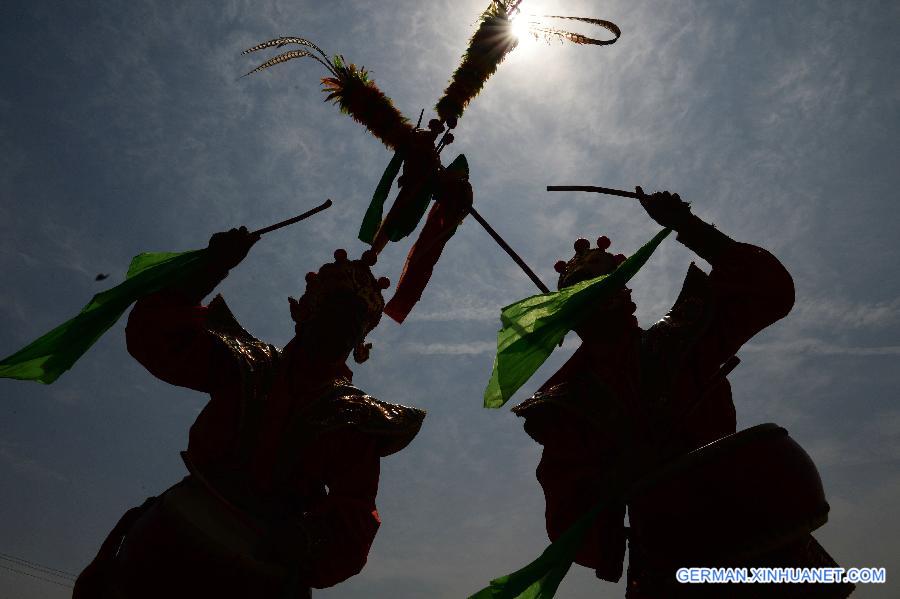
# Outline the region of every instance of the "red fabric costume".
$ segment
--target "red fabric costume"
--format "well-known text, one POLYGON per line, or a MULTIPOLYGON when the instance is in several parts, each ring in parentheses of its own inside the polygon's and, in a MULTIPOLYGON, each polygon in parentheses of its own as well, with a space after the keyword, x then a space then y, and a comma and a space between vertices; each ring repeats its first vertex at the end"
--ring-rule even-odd
MULTIPOLYGON (((788 313, 795 299, 791 277, 777 259, 761 248, 732 240, 695 217, 680 231, 678 239, 713 265, 709 276, 692 263, 681 292, 671 312, 645 332, 627 319, 589 338, 534 396, 512 409, 525 419, 525 429, 544 449, 536 474, 546 496, 546 524, 549 537, 554 540, 615 487, 625 488, 637 478, 669 460, 736 431, 735 410, 728 383, 718 370, 752 336, 788 313)), ((588 534, 575 562, 596 570, 598 578, 616 582, 621 577, 627 532, 623 524, 626 508, 624 503, 604 509, 588 534)), ((663 586, 647 585, 646 565, 632 534, 628 597, 674 597, 677 590, 673 568, 664 574, 663 586)), ((640 527, 644 514, 628 508, 632 531, 640 527)), ((819 546, 808 549, 805 544, 792 553, 824 553, 819 546)), ((708 585, 713 594, 724 592, 720 585, 708 585)), ((811 560, 798 560, 804 565, 829 565, 811 560)), ((798 565, 796 561, 772 565, 798 565)))
POLYGON ((310 587, 327 588, 361 571, 380 522, 375 503, 380 458, 404 448, 418 432, 424 412, 379 401, 350 385, 352 374, 343 361, 323 370, 308 368, 306 352, 295 339, 283 351, 253 338, 238 324, 219 295, 206 307, 198 303, 210 286, 200 284, 195 291, 173 288, 138 301, 128 320, 127 339, 129 352, 157 377, 170 383, 210 394, 211 398, 191 428, 188 449, 182 454, 191 474, 164 494, 127 513, 77 584, 75 597, 306 597, 310 587))

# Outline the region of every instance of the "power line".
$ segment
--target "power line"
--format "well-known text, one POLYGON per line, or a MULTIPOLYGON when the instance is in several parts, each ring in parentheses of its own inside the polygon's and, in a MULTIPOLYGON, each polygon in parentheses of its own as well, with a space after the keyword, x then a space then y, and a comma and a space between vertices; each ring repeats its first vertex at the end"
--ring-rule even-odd
POLYGON ((30 573, 5 566, 0 563, 0 569, 8 570, 9 571, 27 576, 46 582, 67 588, 71 589, 74 586, 69 584, 43 577, 30 573))
POLYGON ((53 568, 12 555, 0 553, 0 560, 3 560, 15 563, 18 565, 25 566, 43 573, 59 577, 71 579, 73 582, 78 576, 69 572, 53 568))

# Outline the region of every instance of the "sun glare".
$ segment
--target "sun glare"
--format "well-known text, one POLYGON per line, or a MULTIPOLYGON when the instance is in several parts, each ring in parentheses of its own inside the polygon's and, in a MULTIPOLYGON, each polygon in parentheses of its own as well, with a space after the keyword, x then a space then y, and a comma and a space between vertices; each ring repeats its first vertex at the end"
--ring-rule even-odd
POLYGON ((534 44, 535 40, 534 36, 529 32, 529 23, 527 17, 520 15, 512 19, 511 25, 512 29, 512 34, 517 38, 519 47, 523 49, 534 44))

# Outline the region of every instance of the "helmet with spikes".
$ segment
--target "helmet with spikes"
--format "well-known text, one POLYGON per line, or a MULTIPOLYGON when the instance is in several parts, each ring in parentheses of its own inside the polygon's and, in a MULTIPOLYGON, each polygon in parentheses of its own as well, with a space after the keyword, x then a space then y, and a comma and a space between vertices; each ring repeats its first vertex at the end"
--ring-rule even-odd
POLYGON ((591 244, 587 239, 581 238, 574 242, 575 255, 568 262, 561 260, 554 265, 554 269, 559 273, 558 290, 576 283, 610 273, 618 267, 626 258, 623 254, 613 255, 607 251, 611 244, 609 237, 601 236, 597 241, 597 248, 591 248, 591 244))
POLYGON ((369 268, 377 262, 377 256, 373 250, 366 250, 358 260, 350 260, 345 249, 339 249, 334 252, 335 262, 325 264, 316 272, 309 272, 306 276, 306 290, 300 300, 289 298, 291 317, 298 325, 313 316, 322 306, 340 296, 351 296, 358 300, 364 312, 363 319, 364 334, 374 329, 380 320, 384 305, 384 300, 381 292, 391 284, 386 277, 376 279, 369 268))

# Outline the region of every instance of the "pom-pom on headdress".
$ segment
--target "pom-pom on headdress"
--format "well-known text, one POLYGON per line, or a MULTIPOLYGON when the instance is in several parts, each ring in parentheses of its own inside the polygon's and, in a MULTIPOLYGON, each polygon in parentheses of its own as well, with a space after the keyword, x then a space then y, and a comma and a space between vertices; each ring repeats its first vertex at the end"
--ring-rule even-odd
POLYGON ((306 275, 306 290, 300 300, 289 298, 291 317, 298 325, 311 317, 326 303, 339 296, 349 294, 359 299, 364 309, 364 333, 368 333, 377 326, 384 308, 383 290, 389 287, 390 281, 384 277, 376 279, 369 268, 377 262, 377 256, 373 250, 366 250, 358 260, 349 260, 345 249, 339 249, 334 252, 335 262, 323 265, 318 272, 311 272, 306 275))
POLYGON ((580 282, 613 272, 627 258, 622 254, 614 255, 606 251, 612 244, 607 236, 601 236, 597 241, 597 248, 592 249, 588 240, 583 238, 579 239, 574 243, 575 255, 567 262, 560 260, 554 265, 554 269, 559 273, 558 290, 580 282))

